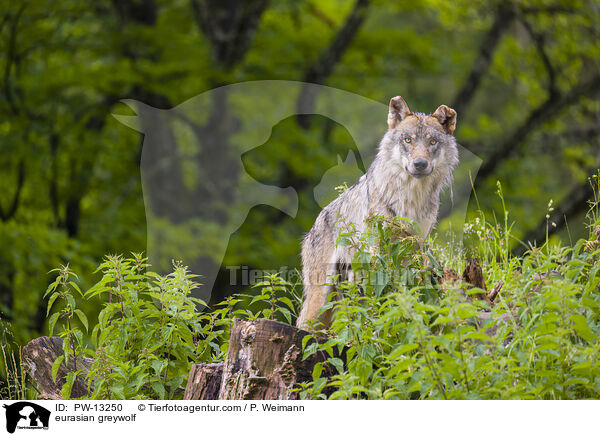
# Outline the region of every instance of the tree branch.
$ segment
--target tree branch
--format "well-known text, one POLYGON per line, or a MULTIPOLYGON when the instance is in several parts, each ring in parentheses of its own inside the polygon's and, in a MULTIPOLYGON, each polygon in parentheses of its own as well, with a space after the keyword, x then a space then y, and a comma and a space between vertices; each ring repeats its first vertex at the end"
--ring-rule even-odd
POLYGON ((545 102, 532 111, 523 123, 508 137, 503 140, 498 144, 492 147, 492 153, 487 158, 477 174, 477 180, 482 181, 494 173, 503 161, 510 157, 527 138, 542 124, 555 116, 561 111, 567 107, 578 102, 581 97, 595 94, 600 91, 600 76, 598 75, 589 80, 575 86, 566 94, 559 94, 549 95, 545 102))
POLYGON ((157 7, 155 1, 156 0, 143 0, 139 1, 125 0, 112 0, 113 6, 119 15, 120 19, 124 22, 131 20, 144 25, 153 26, 156 22, 158 15, 157 7))
POLYGON ((12 112, 16 115, 20 112, 14 100, 12 91, 10 78, 11 74, 12 66, 15 60, 16 53, 16 41, 18 25, 20 18, 26 7, 26 3, 23 3, 13 19, 10 26, 10 33, 6 58, 6 62, 3 81, 4 93, 8 104, 12 112))
POLYGON ((577 13, 577 8, 571 8, 560 6, 541 6, 539 7, 524 7, 520 9, 521 13, 530 15, 543 14, 566 14, 568 15, 577 13))
POLYGON ((226 70, 230 69, 242 60, 249 48, 259 24, 262 14, 268 5, 269 0, 190 0, 193 14, 199 28, 208 39, 214 59, 226 70))
POLYGON ((544 241, 547 233, 549 237, 560 230, 564 227, 568 219, 588 210, 589 206, 588 201, 593 197, 594 193, 589 178, 598 173, 596 167, 588 173, 585 181, 573 187, 569 193, 564 197, 563 201, 556 206, 548 218, 542 218, 538 224, 531 230, 526 235, 523 239, 525 245, 521 244, 517 245, 512 251, 513 255, 520 256, 530 247, 526 244, 529 243, 533 246, 537 243, 544 241))
POLYGON ((477 56, 469 74, 462 87, 457 94, 453 101, 452 108, 456 110, 460 117, 463 117, 477 90, 492 61, 493 55, 503 34, 511 25, 515 17, 515 11, 511 3, 501 2, 495 12, 493 24, 483 39, 477 56))
MULTIPOLYGON (((306 83, 310 83, 323 84, 331 74, 333 69, 349 46, 365 20, 370 2, 370 0, 357 0, 352 10, 347 17, 344 24, 338 31, 334 37, 330 45, 321 52, 316 61, 309 66, 306 71, 303 80, 306 83)), ((310 89, 305 85, 302 86, 297 103, 297 108, 299 113, 310 113, 313 107, 316 96, 315 91, 310 89)), ((302 128, 307 129, 310 125, 310 117, 297 117, 298 123, 302 128)))
POLYGON ((326 24, 329 28, 333 29, 336 25, 335 21, 313 3, 309 1, 307 5, 308 12, 326 24))
MULTIPOLYGON (((477 174, 474 185, 479 185, 494 173, 504 161, 511 157, 539 126, 556 116, 564 109, 576 103, 584 96, 591 96, 600 92, 600 75, 596 75, 592 79, 574 86, 568 93, 550 95, 542 104, 530 112, 525 120, 512 134, 489 147, 492 151, 485 159, 477 174)), ((467 198, 471 190, 471 186, 455 191, 455 198, 467 198)), ((439 220, 447 217, 451 210, 449 206, 439 211, 439 220)))
POLYGON ((25 166, 24 159, 20 159, 17 170, 17 184, 15 192, 10 206, 6 213, 5 213, 0 206, 0 219, 5 222, 11 219, 15 214, 18 208, 20 196, 21 192, 24 185, 25 175, 25 166))
POLYGON ((547 72, 549 81, 548 86, 548 91, 549 95, 554 95, 558 93, 558 90, 556 84, 556 74, 554 66, 552 64, 546 51, 546 47, 545 36, 536 32, 535 31, 525 17, 521 15, 519 19, 527 31, 533 41, 537 51, 538 52, 547 72))
POLYGON ((60 226, 59 202, 58 187, 58 169, 57 156, 59 140, 58 136, 55 132, 51 133, 49 140, 51 161, 50 166, 51 178, 49 186, 49 193, 54 219, 57 226, 60 226))

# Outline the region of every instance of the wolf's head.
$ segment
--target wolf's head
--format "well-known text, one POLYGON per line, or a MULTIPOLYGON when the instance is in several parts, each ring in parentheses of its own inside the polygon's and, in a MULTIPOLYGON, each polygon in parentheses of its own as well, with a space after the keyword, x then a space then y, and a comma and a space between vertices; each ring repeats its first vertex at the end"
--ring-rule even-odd
POLYGON ((434 173, 440 175, 450 173, 458 163, 458 154, 455 140, 453 135, 456 125, 456 112, 447 106, 441 104, 432 114, 412 113, 402 97, 398 96, 391 99, 389 107, 388 121, 388 130, 381 144, 382 150, 386 158, 399 166, 414 178, 424 178, 434 173))

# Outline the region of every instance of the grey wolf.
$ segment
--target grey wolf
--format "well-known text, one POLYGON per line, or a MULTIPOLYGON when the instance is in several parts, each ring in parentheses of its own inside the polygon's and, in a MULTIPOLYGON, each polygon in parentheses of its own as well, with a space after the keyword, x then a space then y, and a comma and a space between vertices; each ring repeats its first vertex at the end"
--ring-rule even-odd
POLYGON ((331 311, 326 311, 319 316, 320 309, 327 303, 334 286, 325 284, 340 271, 348 270, 353 254, 351 247, 336 246, 336 240, 342 225, 353 224, 358 232, 365 231, 365 219, 371 215, 382 215, 389 218, 400 216, 408 218, 418 223, 423 241, 436 223, 442 189, 452 184, 452 173, 458 162, 458 153, 454 134, 457 116, 454 110, 445 105, 439 106, 432 114, 412 113, 402 96, 391 98, 387 122, 388 128, 379 145, 376 156, 367 171, 357 182, 324 208, 318 216, 312 228, 304 237, 301 251, 304 288, 303 305, 297 321, 297 327, 307 327, 310 320, 318 321, 323 327, 329 327, 331 320, 331 311))

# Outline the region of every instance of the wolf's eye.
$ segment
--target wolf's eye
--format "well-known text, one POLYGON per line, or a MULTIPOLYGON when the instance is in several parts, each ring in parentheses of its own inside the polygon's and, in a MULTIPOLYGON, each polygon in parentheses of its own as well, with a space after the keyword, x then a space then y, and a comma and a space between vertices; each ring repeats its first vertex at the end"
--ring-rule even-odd
POLYGON ((430 141, 430 145, 433 146, 437 144, 438 142, 438 141, 433 139, 431 140, 430 141))
POLYGON ((412 138, 408 137, 405 137, 404 140, 406 143, 410 143, 412 142, 412 138))

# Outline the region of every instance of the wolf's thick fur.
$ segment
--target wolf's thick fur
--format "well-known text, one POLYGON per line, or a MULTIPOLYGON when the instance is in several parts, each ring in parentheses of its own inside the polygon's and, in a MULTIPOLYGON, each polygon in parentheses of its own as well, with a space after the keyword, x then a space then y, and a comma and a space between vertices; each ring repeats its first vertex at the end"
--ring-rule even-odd
MULTIPOLYGON (((442 104, 433 114, 411 113, 403 97, 397 96, 390 101, 388 120, 388 129, 380 143, 376 157, 367 171, 358 181, 322 210, 311 229, 306 235, 302 244, 302 258, 304 289, 304 301, 297 323, 298 327, 306 327, 309 320, 316 320, 320 310, 327 302, 333 287, 323 285, 333 276, 350 265, 353 253, 349 247, 336 246, 336 239, 341 226, 352 222, 359 232, 364 230, 366 218, 373 213, 389 217, 399 216, 406 217, 417 222, 425 239, 436 222, 441 190, 452 182, 452 172, 458 163, 458 152, 453 134, 456 126, 456 111, 442 104)), ((326 327, 330 325, 331 312, 327 311, 318 318, 321 324, 326 327)))

